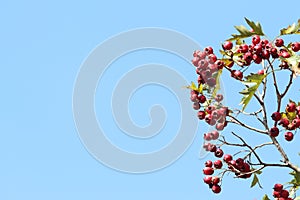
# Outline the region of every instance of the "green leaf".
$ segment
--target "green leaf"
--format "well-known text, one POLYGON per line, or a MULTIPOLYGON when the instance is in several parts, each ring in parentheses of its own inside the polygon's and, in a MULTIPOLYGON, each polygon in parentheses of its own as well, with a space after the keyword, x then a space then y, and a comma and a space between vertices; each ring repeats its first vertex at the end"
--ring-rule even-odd
POLYGON ((281 29, 280 31, 280 35, 296 34, 300 34, 300 18, 297 23, 292 23, 294 24, 290 25, 286 28, 281 29))
POLYGON ((215 79, 216 77, 216 84, 214 90, 213 88, 212 97, 214 98, 219 90, 220 90, 220 78, 223 70, 222 69, 217 71, 219 72, 217 73, 215 79))
POLYGON ((253 30, 257 35, 264 35, 263 31, 262 30, 261 24, 257 22, 256 23, 252 21, 248 20, 250 19, 245 18, 245 19, 247 23, 253 30))
POLYGON ((261 23, 250 21, 249 19, 245 18, 245 19, 247 23, 252 29, 252 30, 247 29, 246 27, 242 25, 238 26, 235 26, 236 30, 240 33, 238 34, 232 34, 232 38, 228 39, 230 41, 236 40, 239 44, 240 43, 242 39, 250 37, 254 35, 264 35, 263 30, 262 32, 262 28, 260 24, 261 23))
POLYGON ((248 86, 248 87, 239 93, 244 95, 242 99, 240 104, 244 106, 242 108, 243 112, 244 110, 248 104, 255 93, 259 86, 263 80, 267 75, 268 74, 251 74, 245 77, 246 81, 243 81, 243 83, 248 86))
POLYGON ((262 199, 263 200, 270 200, 268 196, 265 194, 262 199))
POLYGON ((292 175, 294 177, 292 181, 290 181, 298 185, 299 187, 300 185, 300 173, 298 172, 293 171, 288 174, 292 175))
POLYGON ((250 187, 252 188, 253 187, 259 182, 259 180, 256 174, 255 173, 250 187))

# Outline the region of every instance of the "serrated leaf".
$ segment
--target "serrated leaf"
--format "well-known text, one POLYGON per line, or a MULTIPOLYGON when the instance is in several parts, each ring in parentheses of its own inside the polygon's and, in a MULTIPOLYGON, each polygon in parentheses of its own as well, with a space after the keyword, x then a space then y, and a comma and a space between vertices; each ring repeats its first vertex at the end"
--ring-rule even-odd
POLYGON ((250 187, 252 188, 253 187, 259 182, 259 180, 256 174, 255 173, 250 187))
POLYGON ((268 196, 265 194, 262 199, 263 200, 270 200, 268 196))
POLYGON ((242 99, 240 104, 243 105, 242 110, 243 112, 246 107, 255 93, 259 86, 263 80, 267 75, 268 74, 251 74, 245 77, 246 81, 243 81, 243 83, 248 86, 248 87, 239 93, 244 95, 242 99))
POLYGON ((297 23, 292 23, 294 24, 290 25, 286 28, 281 29, 280 31, 280 35, 296 34, 300 34, 300 18, 297 23))
POLYGON ((216 84, 214 90, 213 88, 212 97, 214 98, 219 90, 220 90, 220 78, 223 70, 221 69, 222 70, 218 70, 218 72, 215 78, 216 78, 216 84))
POLYGON ((264 35, 263 31, 262 30, 261 24, 257 22, 256 23, 252 21, 248 20, 250 19, 245 18, 245 19, 247 23, 253 30, 257 35, 264 35))
POLYGON ((236 41, 253 36, 254 35, 264 35, 263 30, 262 32, 262 28, 260 24, 261 23, 256 22, 256 23, 251 21, 246 18, 245 19, 247 23, 252 29, 252 31, 248 29, 244 26, 243 25, 237 26, 235 26, 236 30, 241 34, 232 34, 232 37, 229 39, 227 40, 232 41, 236 40, 236 41))

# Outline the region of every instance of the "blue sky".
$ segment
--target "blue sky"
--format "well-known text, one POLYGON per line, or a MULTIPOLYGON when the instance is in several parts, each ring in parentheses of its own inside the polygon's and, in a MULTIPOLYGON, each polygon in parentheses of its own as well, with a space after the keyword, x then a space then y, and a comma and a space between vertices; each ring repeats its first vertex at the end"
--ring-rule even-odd
MULTIPOLYGON (((201 130, 208 130, 200 122, 198 134, 190 147, 181 158, 170 166, 155 172, 144 174, 123 173, 109 168, 99 162, 89 154, 79 139, 73 118, 72 107, 72 97, 74 84, 81 65, 93 49, 108 38, 121 32, 143 27, 157 27, 171 29, 182 33, 196 41, 203 47, 209 45, 217 47, 234 32, 233 26, 244 23, 243 16, 261 22, 266 33, 271 37, 276 36, 279 29, 296 21, 299 17, 299 1, 293 0, 289 4, 254 0, 250 2, 220 1, 188 1, 180 2, 155 0, 146 2, 136 1, 30 1, 7 1, 1 3, 0 14, 1 31, 0 36, 0 64, 1 68, 0 79, 1 96, 0 129, 1 136, 0 145, 1 164, 0 171, 1 186, 0 199, 15 200, 19 199, 38 200, 87 199, 91 200, 102 199, 114 200, 119 199, 230 199, 260 199, 265 192, 270 194, 272 186, 276 181, 287 182, 286 170, 268 170, 262 175, 264 190, 256 188, 249 190, 250 180, 237 180, 229 176, 225 178, 222 195, 213 195, 203 183, 202 169, 204 160, 199 160, 198 156, 202 142, 201 130)), ((118 133, 109 116, 104 126, 108 138, 115 144, 129 151, 139 152, 152 151, 166 144, 176 134, 178 114, 175 96, 155 86, 134 95, 128 106, 132 113, 132 118, 138 125, 145 126, 150 122, 146 113, 149 107, 156 102, 166 105, 165 109, 169 112, 167 121, 165 134, 153 141, 141 143, 118 133)), ((117 80, 117 75, 122 75, 117 67, 123 66, 129 70, 131 66, 152 62, 167 64, 186 76, 188 81, 196 78, 188 64, 170 54, 148 50, 135 52, 121 58, 113 64, 111 70, 114 75, 107 74, 117 80)), ((110 82, 100 85, 96 93, 96 106, 98 119, 106 118, 106 114, 99 111, 104 108, 97 99, 110 93, 110 82)), ((227 102, 238 103, 240 98, 233 95, 233 91, 225 88, 226 94, 231 97, 227 102)), ((297 147, 295 142, 285 148, 291 151, 297 147)), ((268 159, 272 157, 272 150, 263 152, 268 159)), ((256 138, 252 135, 249 142, 255 142, 256 138)), ((294 93, 295 98, 300 96, 294 93)))

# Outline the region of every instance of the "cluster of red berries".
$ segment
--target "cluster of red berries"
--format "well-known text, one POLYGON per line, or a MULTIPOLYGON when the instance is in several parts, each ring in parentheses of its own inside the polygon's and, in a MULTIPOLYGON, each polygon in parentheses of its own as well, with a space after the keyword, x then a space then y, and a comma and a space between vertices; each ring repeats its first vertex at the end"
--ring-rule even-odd
MULTIPOLYGON (((300 50, 300 42, 296 42, 292 43, 286 47, 282 38, 277 38, 274 43, 270 42, 271 41, 265 39, 261 39, 259 35, 252 36, 252 43, 248 45, 249 44, 242 44, 234 46, 231 41, 226 41, 222 46, 225 54, 231 61, 226 67, 231 68, 234 64, 233 56, 238 54, 239 59, 235 61, 242 67, 248 66, 253 62, 259 65, 263 60, 267 60, 271 57, 274 59, 281 58, 282 62, 279 66, 284 69, 290 68, 289 67, 288 63, 283 59, 291 57, 290 51, 297 52, 300 50)), ((238 70, 231 70, 231 76, 238 80, 242 80, 243 76, 242 72, 238 70)), ((257 73, 263 74, 265 70, 261 70, 257 73)))
MULTIPOLYGON (((294 135, 291 131, 295 130, 298 128, 300 128, 300 106, 296 106, 295 102, 290 101, 290 103, 288 103, 286 107, 285 112, 280 113, 278 112, 274 112, 271 116, 271 118, 276 122, 280 122, 277 124, 290 131, 285 132, 285 134, 284 136, 287 141, 292 141, 294 137, 294 135)), ((277 126, 275 126, 270 129, 270 133, 269 134, 273 137, 277 137, 279 134, 279 130, 277 126)))
POLYGON ((217 149, 222 151, 221 156, 219 154, 215 156, 219 158, 221 158, 222 156, 224 161, 220 160, 219 159, 213 162, 210 160, 205 161, 205 166, 203 170, 203 174, 206 175, 203 180, 204 182, 205 183, 209 185, 209 189, 210 187, 214 193, 220 193, 221 191, 221 186, 219 185, 220 181, 221 178, 217 176, 212 176, 216 170, 221 169, 222 169, 223 166, 223 161, 228 165, 228 169, 235 173, 236 176, 240 178, 250 178, 251 176, 251 172, 250 165, 241 158, 234 160, 233 161, 233 157, 229 154, 224 155, 224 157, 223 156, 223 152, 221 149, 217 149))
POLYGON ((274 190, 273 193, 273 197, 277 200, 294 200, 291 198, 289 198, 289 191, 288 191, 284 189, 283 190, 283 185, 278 183, 274 185, 273 190, 274 190))
POLYGON ((220 60, 218 60, 216 56, 213 52, 213 48, 211 47, 206 47, 203 51, 197 50, 193 53, 193 57, 194 57, 192 61, 193 64, 196 68, 196 72, 198 75, 198 83, 205 84, 206 84, 210 87, 214 87, 216 84, 216 75, 219 69, 220 71, 224 66, 224 62, 220 60))
POLYGON ((193 107, 195 110, 199 110, 197 114, 198 118, 201 120, 205 120, 205 122, 212 126, 215 126, 216 129, 220 131, 224 129, 227 126, 226 117, 229 113, 229 111, 227 107, 222 106, 222 104, 220 103, 223 99, 223 95, 221 94, 217 94, 213 101, 211 101, 211 105, 207 106, 202 110, 200 110, 201 106, 201 104, 205 103, 207 99, 206 99, 205 95, 201 94, 194 90, 191 90, 191 96, 190 98, 193 103, 193 107))

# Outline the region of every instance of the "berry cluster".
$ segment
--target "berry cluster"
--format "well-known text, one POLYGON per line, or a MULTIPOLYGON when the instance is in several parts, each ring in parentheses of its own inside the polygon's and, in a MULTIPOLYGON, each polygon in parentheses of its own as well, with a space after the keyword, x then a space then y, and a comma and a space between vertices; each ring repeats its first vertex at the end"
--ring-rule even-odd
POLYGON ((285 109, 285 112, 280 113, 278 112, 274 112, 271 116, 272 119, 276 122, 275 126, 270 129, 270 133, 269 134, 273 137, 277 137, 279 134, 279 130, 277 126, 276 127, 278 121, 278 125, 282 126, 284 129, 289 130, 289 131, 285 132, 284 136, 287 141, 292 141, 294 137, 294 135, 291 131, 293 131, 299 128, 300 128, 300 105, 297 106, 296 103, 290 100, 285 109))
MULTIPOLYGON (((261 39, 259 35, 253 35, 251 44, 246 44, 244 43, 234 46, 231 41, 226 41, 222 46, 223 50, 223 55, 230 60, 225 65, 230 71, 232 77, 238 80, 243 80, 243 72, 239 70, 235 70, 230 69, 235 63, 241 67, 249 66, 252 63, 260 64, 263 60, 267 60, 271 58, 276 59, 280 59, 281 61, 280 67, 283 69, 288 69, 289 66, 285 59, 290 57, 292 52, 296 52, 300 51, 300 42, 296 42, 292 43, 287 46, 284 45, 284 40, 278 37, 273 43, 266 39, 261 39)), ((264 69, 258 71, 258 74, 265 74, 264 69)))
POLYGON ((277 200, 292 200, 292 198, 289 198, 289 191, 288 191, 284 189, 283 190, 283 185, 278 183, 274 185, 273 190, 274 190, 273 193, 273 197, 277 200))
POLYGON ((213 48, 211 47, 206 47, 203 51, 197 50, 193 53, 193 57, 194 57, 192 61, 193 64, 196 68, 196 72, 198 75, 198 83, 205 84, 206 84, 210 87, 215 87, 216 83, 216 75, 218 71, 219 70, 223 69, 225 63, 220 60, 217 60, 217 56, 213 53, 213 48))
POLYGON ((216 152, 219 150, 222 153, 215 155, 218 158, 219 158, 223 157, 223 161, 218 159, 218 160, 217 160, 213 162, 210 160, 205 161, 205 166, 203 170, 203 174, 206 175, 203 180, 204 180, 204 183, 208 184, 214 193, 220 193, 221 191, 221 187, 219 183, 220 183, 221 177, 217 176, 212 176, 216 170, 222 170, 223 164, 223 162, 226 164, 228 169, 223 169, 224 172, 228 171, 228 170, 233 172, 239 178, 250 178, 252 174, 251 171, 250 166, 244 159, 240 158, 233 160, 233 159, 232 155, 228 154, 224 155, 224 158, 223 156, 223 152, 221 149, 217 149, 216 152))

